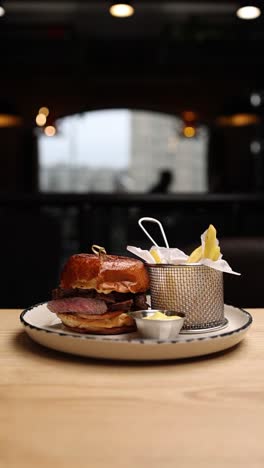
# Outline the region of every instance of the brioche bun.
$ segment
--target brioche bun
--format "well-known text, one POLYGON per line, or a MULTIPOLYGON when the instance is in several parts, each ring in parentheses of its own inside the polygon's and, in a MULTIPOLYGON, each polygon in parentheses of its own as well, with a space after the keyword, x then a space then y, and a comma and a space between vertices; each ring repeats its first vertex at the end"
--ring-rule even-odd
POLYGON ((111 255, 97 255, 81 253, 71 256, 65 265, 61 274, 60 287, 66 289, 74 288, 85 289, 94 289, 98 292, 107 294, 113 291, 121 293, 134 293, 145 292, 149 287, 149 279, 148 274, 142 261, 133 258, 111 255))
POLYGON ((136 331, 136 325, 134 319, 125 313, 120 312, 118 313, 104 314, 104 316, 81 317, 80 315, 71 314, 67 313, 61 313, 57 314, 60 319, 65 326, 73 331, 81 333, 100 334, 104 335, 113 334, 118 334, 136 331))

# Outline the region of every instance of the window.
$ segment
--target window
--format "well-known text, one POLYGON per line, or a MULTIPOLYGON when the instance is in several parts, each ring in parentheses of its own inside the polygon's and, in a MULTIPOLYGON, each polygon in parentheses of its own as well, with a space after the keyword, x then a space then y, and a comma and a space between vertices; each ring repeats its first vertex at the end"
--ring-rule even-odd
POLYGON ((207 147, 208 133, 206 127, 201 127, 195 138, 185 138, 181 136, 182 121, 178 117, 161 113, 137 110, 121 109, 93 111, 62 118, 56 122, 57 132, 55 136, 51 137, 40 134, 38 138, 40 192, 77 192, 81 193, 90 192, 150 192, 163 173, 171 173, 170 184, 166 189, 172 192, 207 192, 207 147))

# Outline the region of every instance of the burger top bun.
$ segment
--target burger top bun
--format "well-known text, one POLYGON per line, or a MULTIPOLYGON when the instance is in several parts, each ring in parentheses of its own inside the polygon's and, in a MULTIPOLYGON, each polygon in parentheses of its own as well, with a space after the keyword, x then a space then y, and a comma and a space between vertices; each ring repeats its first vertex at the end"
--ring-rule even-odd
POLYGON ((142 261, 127 257, 108 255, 97 255, 81 253, 71 256, 65 265, 61 274, 60 287, 67 289, 70 288, 96 289, 98 292, 107 293, 114 291, 122 293, 134 293, 145 292, 149 287, 149 279, 148 274, 142 261))

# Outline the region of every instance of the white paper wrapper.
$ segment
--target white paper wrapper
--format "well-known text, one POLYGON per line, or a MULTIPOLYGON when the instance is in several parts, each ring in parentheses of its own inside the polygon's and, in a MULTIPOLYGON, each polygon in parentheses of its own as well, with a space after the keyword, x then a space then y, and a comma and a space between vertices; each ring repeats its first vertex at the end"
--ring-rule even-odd
POLYGON ((140 249, 142 248, 131 246, 127 246, 127 250, 129 251, 148 263, 156 263, 150 252, 151 251, 140 249))
MULTIPOLYGON (((157 263, 178 265, 183 264, 187 264, 189 256, 182 251, 176 248, 172 248, 160 247, 152 246, 150 250, 143 250, 140 248, 132 246, 127 246, 127 250, 134 254, 143 260, 147 263, 157 263), (151 254, 154 253, 154 256, 151 254)), ((233 271, 227 262, 222 258, 222 254, 220 253, 218 260, 212 260, 208 258, 202 258, 197 265, 205 265, 209 267, 223 272, 230 273, 236 275, 240 275, 240 273, 233 271)), ((201 235, 201 242, 203 253, 204 251, 205 243, 205 239, 207 230, 201 235)), ((216 245, 219 245, 219 241, 216 238, 216 245)))
POLYGON ((187 262, 188 257, 185 253, 180 250, 176 248, 157 247, 153 246, 150 250, 143 250, 140 248, 132 246, 127 246, 127 250, 139 257, 148 263, 176 264, 183 264, 187 262), (151 252, 155 252, 158 256, 161 261, 157 262, 151 252))
MULTIPOLYGON (((223 272, 230 273, 236 275, 241 275, 240 273, 233 271, 229 264, 221 257, 223 257, 221 253, 220 254, 219 259, 215 261, 212 260, 207 258, 202 258, 199 263, 223 272)), ((204 251, 205 243, 205 239, 207 231, 207 229, 201 236, 201 242, 203 251, 204 251)), ((216 241, 216 245, 219 245, 219 242, 217 238, 216 241)))

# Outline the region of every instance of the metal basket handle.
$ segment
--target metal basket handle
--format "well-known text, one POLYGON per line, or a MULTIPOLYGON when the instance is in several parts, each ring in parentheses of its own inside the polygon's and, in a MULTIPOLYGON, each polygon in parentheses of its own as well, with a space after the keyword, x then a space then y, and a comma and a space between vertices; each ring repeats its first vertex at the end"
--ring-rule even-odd
POLYGON ((167 248, 169 248, 169 245, 163 228, 161 223, 157 219, 149 217, 143 217, 138 220, 138 223, 140 227, 151 241, 154 242, 152 243, 158 247, 160 246, 154 241, 154 240, 146 229, 143 225, 143 221, 145 221, 158 224, 163 237, 163 239, 167 248))

